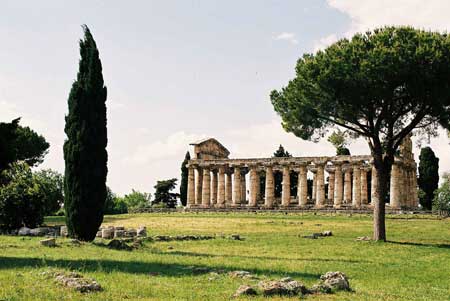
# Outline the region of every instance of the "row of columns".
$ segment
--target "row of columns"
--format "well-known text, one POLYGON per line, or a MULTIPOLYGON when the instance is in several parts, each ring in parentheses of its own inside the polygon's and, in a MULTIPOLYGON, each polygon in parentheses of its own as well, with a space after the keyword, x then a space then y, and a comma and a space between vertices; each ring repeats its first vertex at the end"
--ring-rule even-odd
MULTIPOLYGON (((328 199, 332 200, 334 208, 338 208, 345 204, 351 204, 355 209, 369 204, 368 185, 368 172, 371 172, 371 202, 378 199, 377 192, 378 179, 375 168, 360 163, 344 165, 340 162, 334 162, 332 168, 323 163, 316 164, 315 168, 309 168, 314 174, 313 181, 312 196, 315 206, 319 208, 326 205, 325 192, 325 169, 329 174, 328 189, 328 199)), ((245 177, 242 173, 240 165, 232 166, 234 180, 231 173, 226 171, 223 165, 214 170, 207 166, 197 167, 197 178, 195 174, 194 167, 190 165, 188 176, 188 205, 207 207, 214 206, 223 207, 227 205, 238 206, 246 202, 247 185, 245 177)), ((391 207, 396 208, 403 206, 417 206, 417 184, 415 169, 404 168, 398 164, 394 164, 391 175, 391 207)), ((307 165, 303 164, 293 169, 288 165, 282 166, 282 187, 281 206, 286 207, 291 205, 291 193, 290 172, 295 169, 298 173, 298 177, 296 202, 298 206, 304 207, 308 204, 307 165)), ((259 165, 249 165, 250 190, 248 203, 248 207, 257 207, 258 200, 262 199, 260 193, 259 165)), ((265 183, 264 206, 271 209, 275 202, 275 187, 273 166, 268 164, 264 167, 266 176, 265 183)))

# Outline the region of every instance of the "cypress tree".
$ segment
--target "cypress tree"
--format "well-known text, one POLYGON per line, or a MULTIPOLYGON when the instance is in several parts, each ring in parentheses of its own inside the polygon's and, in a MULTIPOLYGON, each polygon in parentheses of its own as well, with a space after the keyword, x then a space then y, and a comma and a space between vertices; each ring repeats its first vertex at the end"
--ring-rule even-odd
POLYGON ((180 200, 183 206, 186 206, 187 202, 187 195, 188 177, 188 170, 187 166, 188 162, 190 159, 190 154, 191 153, 187 152, 181 166, 181 173, 180 192, 180 200))
POLYGON ((64 144, 65 176, 64 190, 65 194, 65 208, 66 222, 70 236, 85 241, 92 241, 95 237, 97 231, 103 220, 103 209, 107 194, 106 182, 107 170, 107 126, 106 106, 107 90, 104 84, 102 73, 102 67, 97 47, 89 28, 84 24, 84 39, 79 41, 80 53, 79 69, 76 80, 73 84, 68 99, 68 114, 66 118, 65 132, 68 137, 64 144))
POLYGON ((419 187, 424 193, 420 194, 420 204, 426 209, 431 210, 432 206, 432 201, 434 197, 434 190, 438 189, 439 177, 438 168, 439 170, 439 158, 436 157, 433 151, 430 147, 423 147, 421 151, 419 158, 419 176, 418 183, 419 187))

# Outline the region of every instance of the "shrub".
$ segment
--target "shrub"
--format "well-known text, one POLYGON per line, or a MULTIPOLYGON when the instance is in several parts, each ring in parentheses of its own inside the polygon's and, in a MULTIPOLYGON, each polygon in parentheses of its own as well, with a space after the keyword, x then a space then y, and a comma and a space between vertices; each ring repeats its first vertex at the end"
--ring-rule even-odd
POLYGON ((441 186, 441 187, 436 190, 434 195, 433 206, 433 210, 437 212, 441 215, 448 216, 450 216, 450 183, 447 179, 441 186))
POLYGON ((45 211, 45 207, 44 194, 38 181, 32 172, 29 166, 25 163, 13 163, 10 169, 5 170, 2 174, 3 178, 7 180, 6 184, 0 187, 0 228, 3 230, 9 230, 16 229, 22 226, 26 226, 32 228, 42 224, 45 211))
POLYGON ((63 175, 56 171, 50 169, 46 169, 33 173, 38 181, 43 192, 45 197, 44 199, 45 203, 45 215, 55 215, 56 213, 61 207, 64 201, 63 191, 64 189, 64 179, 63 175))
POLYGON ((127 213, 128 211, 128 207, 126 203, 123 198, 117 196, 113 193, 109 187, 107 187, 107 197, 105 202, 104 213, 105 214, 120 214, 127 213))
POLYGON ((149 193, 145 193, 137 191, 133 189, 131 193, 124 196, 123 199, 124 202, 127 206, 128 210, 142 209, 143 208, 150 207, 150 202, 151 196, 149 193))

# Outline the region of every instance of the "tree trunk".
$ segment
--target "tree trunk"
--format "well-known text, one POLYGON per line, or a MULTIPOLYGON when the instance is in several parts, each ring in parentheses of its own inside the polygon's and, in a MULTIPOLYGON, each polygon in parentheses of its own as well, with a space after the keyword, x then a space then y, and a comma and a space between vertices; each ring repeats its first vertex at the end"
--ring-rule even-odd
POLYGON ((391 169, 392 168, 393 156, 385 156, 383 159, 383 155, 374 155, 374 164, 377 171, 378 179, 377 191, 378 198, 375 200, 374 205, 373 230, 373 240, 378 241, 386 241, 385 211, 385 202, 387 195, 391 169))

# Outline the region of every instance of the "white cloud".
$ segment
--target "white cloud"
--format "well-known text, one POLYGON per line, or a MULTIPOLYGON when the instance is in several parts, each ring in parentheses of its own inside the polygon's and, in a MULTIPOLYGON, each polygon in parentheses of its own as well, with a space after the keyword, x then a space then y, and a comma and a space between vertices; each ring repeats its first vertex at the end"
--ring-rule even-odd
POLYGON ((297 44, 299 43, 296 37, 295 33, 289 32, 282 32, 274 37, 274 40, 284 40, 296 45, 297 44))
POLYGON ((375 1, 371 0, 327 0, 328 5, 349 16, 350 22, 348 29, 342 33, 334 33, 318 40, 314 45, 314 51, 318 50, 330 45, 339 38, 350 37, 357 32, 364 32, 379 27, 393 25, 408 25, 428 30, 448 31, 450 27, 450 20, 447 15, 450 10, 450 1, 434 0, 422 1, 424 0, 379 0, 375 1), (334 35, 334 39, 330 37, 334 35))
MULTIPOLYGON (((379 0, 375 1, 369 0, 327 0, 328 5, 349 16, 350 22, 348 29, 344 32, 340 33, 336 32, 328 35, 316 41, 314 45, 314 51, 325 48, 340 38, 350 37, 357 32, 364 32, 379 27, 393 25, 407 25, 422 29, 446 32, 450 29, 450 18, 447 17, 450 10, 450 1, 432 0, 425 1, 421 0, 379 0)), ((440 159, 440 174, 450 171, 450 163, 449 140, 446 133, 442 130, 438 138, 431 139, 430 145, 440 159)), ((420 149, 416 147, 414 151, 417 163, 420 149)))
POLYGON ((138 146, 136 150, 129 156, 125 158, 125 161, 132 164, 146 164, 156 160, 179 159, 184 157, 184 153, 188 150, 189 143, 191 143, 206 137, 206 135, 188 134, 183 131, 181 131, 172 134, 165 139, 138 146))
POLYGON ((435 30, 447 30, 450 25, 450 20, 448 17, 448 11, 450 11, 450 1, 430 0, 426 1, 420 0, 379 0, 375 1, 369 0, 327 0, 329 5, 348 15, 351 19, 351 25, 347 33, 351 34, 386 25, 410 25, 421 28, 435 30))
POLYGON ((320 39, 314 43, 314 50, 312 51, 316 52, 325 48, 338 40, 338 36, 334 33, 320 39))

